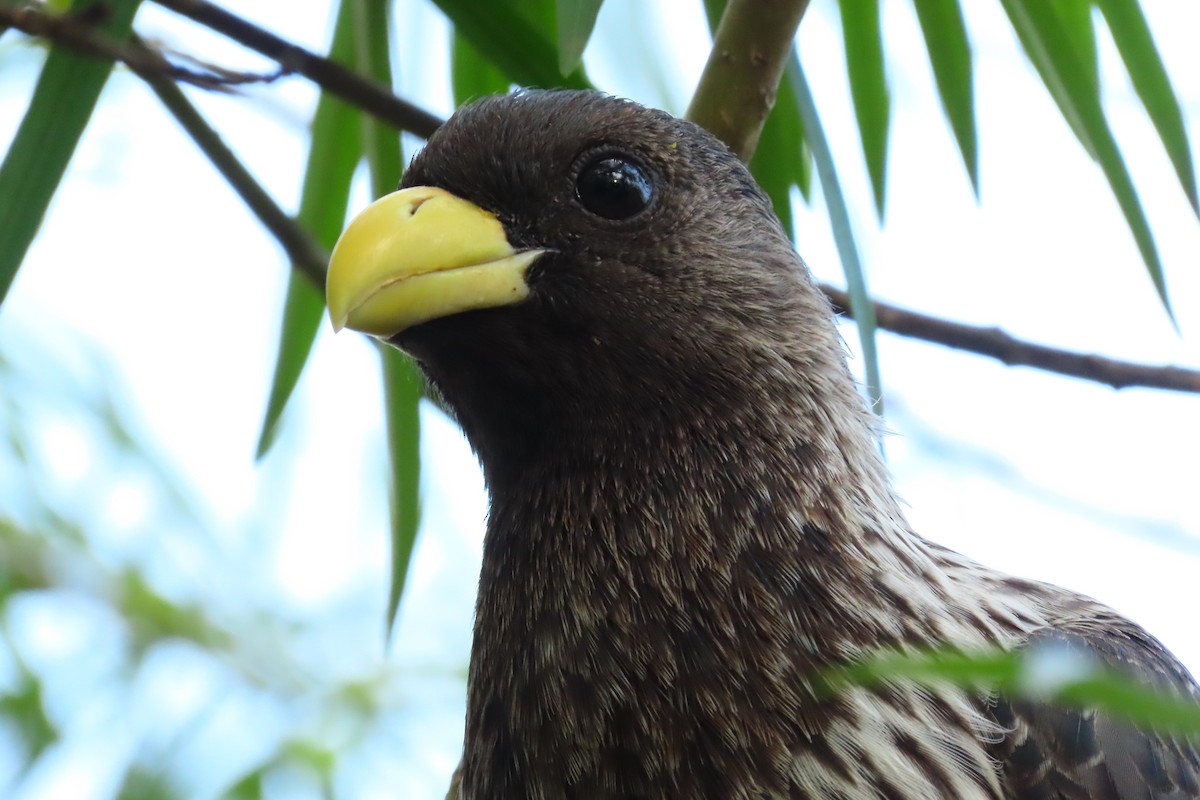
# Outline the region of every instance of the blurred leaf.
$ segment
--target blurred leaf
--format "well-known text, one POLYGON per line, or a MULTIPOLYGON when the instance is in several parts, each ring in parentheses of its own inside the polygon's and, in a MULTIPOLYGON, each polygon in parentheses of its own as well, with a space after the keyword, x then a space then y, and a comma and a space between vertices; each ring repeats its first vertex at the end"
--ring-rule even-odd
POLYGON ((16 728, 27 751, 23 760, 27 763, 33 763, 41 753, 59 739, 59 732, 46 714, 43 696, 42 684, 35 675, 22 666, 16 686, 0 695, 0 715, 6 716, 16 728))
POLYGON ((175 790, 170 781, 162 773, 150 771, 135 764, 126 773, 117 795, 118 800, 168 800, 172 798, 182 798, 183 794, 175 790))
POLYGON ((820 121, 812 94, 797 56, 794 51, 785 69, 803 122, 830 217, 832 231, 846 278, 852 313, 859 335, 863 355, 867 394, 872 409, 879 414, 883 414, 883 394, 876 343, 877 322, 852 227, 848 207, 841 189, 832 152, 820 121))
POLYGON ((958 0, 914 0, 914 5, 921 27, 942 106, 956 140, 975 194, 979 195, 977 134, 973 92, 973 66, 970 46, 961 9, 958 0))
POLYGON ((847 684, 867 687, 898 680, 910 680, 920 682, 946 682, 962 686, 1014 686, 1019 679, 1021 668, 1021 657, 1013 652, 985 651, 969 655, 951 650, 935 650, 912 653, 884 653, 851 665, 830 670, 825 676, 832 686, 847 684))
POLYGON ((482 3, 475 0, 433 0, 440 10, 451 20, 456 30, 475 46, 477 50, 513 82, 523 86, 544 88, 563 87, 580 89, 591 88, 582 68, 578 68, 565 77, 560 73, 557 47, 524 15, 514 10, 508 3, 497 0, 482 3))
MULTIPOLYGON (((0 168, 0 283, 0 304, 6 295, 68 165, 112 68, 112 61, 80 55, 66 47, 53 45, 38 79, 31 102, 0 168)), ((83 0, 72 5, 72 10, 81 12, 94 6, 104 6, 105 12, 97 30, 117 40, 128 38, 140 0, 83 0)))
POLYGON ((23 530, 8 520, 0 517, 0 596, 6 598, 27 590, 43 588, 50 584, 51 558, 47 555, 48 544, 40 533, 23 530))
POLYGON ((177 604, 152 588, 141 573, 130 569, 118 576, 113 589, 115 593, 112 602, 131 629, 133 649, 140 654, 159 641, 167 639, 179 639, 193 642, 207 648, 226 648, 230 643, 228 635, 211 624, 203 608, 197 606, 177 604))
MULTIPOLYGON (((376 344, 381 357, 390 470, 389 490, 392 563, 385 629, 390 635, 402 595, 420 521, 419 491, 420 485, 420 440, 419 407, 423 386, 419 372, 410 358, 391 346, 376 344)), ((385 0, 357 0, 360 4, 357 30, 358 44, 356 49, 358 70, 389 87, 393 81, 389 55, 387 5, 385 0)), ((401 150, 399 133, 372 119, 363 118, 364 146, 370 167, 373 196, 380 196, 394 190, 401 173, 401 150)))
POLYGON ((877 211, 882 218, 884 210, 888 140, 890 115, 890 100, 886 81, 878 0, 839 0, 849 82, 865 158, 872 185, 877 211))
POLYGON ((286 743, 284 747, 284 755, 289 759, 305 766, 312 770, 323 779, 331 775, 337 761, 336 753, 323 744, 311 740, 295 739, 286 743))
POLYGON ((1064 47, 1062 43, 1070 40, 1061 20, 1052 5, 1040 0, 1000 0, 1025 50, 1080 140, 1099 163, 1127 220, 1154 286, 1167 313, 1174 322, 1157 249, 1142 207, 1123 159, 1102 110, 1099 97, 1088 75, 1087 65, 1073 47, 1064 47))
MULTIPOLYGON (((297 220, 304 227, 311 231, 322 246, 331 251, 344 224, 353 174, 362 152, 360 112, 328 93, 322 92, 313 119, 312 134, 297 220)), ((273 380, 257 447, 257 457, 262 458, 269 450, 276 436, 279 422, 307 362, 324 313, 325 303, 323 295, 306 277, 293 269, 289 274, 273 380)), ((329 58, 344 64, 352 63, 355 45, 353 5, 358 0, 341 0, 329 58)))
POLYGON ((526 21, 531 24, 541 37, 557 52, 558 40, 557 13, 557 0, 498 0, 498 2, 505 3, 510 9, 518 14, 526 21))
POLYGON ((476 49, 456 30, 452 37, 451 64, 452 87, 455 107, 461 106, 472 100, 491 95, 507 93, 511 82, 497 69, 480 55, 476 49))
POLYGON ((923 684, 949 683, 968 687, 985 687, 1018 697, 1036 697, 1073 707, 1093 707, 1111 712, 1138 725, 1191 736, 1200 735, 1200 706, 1142 684, 1129 676, 1083 660, 1083 673, 1074 680, 1056 681, 1053 687, 1043 686, 1037 677, 1038 652, 1006 652, 988 651, 970 654, 946 650, 914 653, 887 653, 850 666, 827 671, 825 678, 832 690, 843 685, 872 686, 904 679, 923 684))
POLYGON ((594 28, 603 0, 557 0, 557 30, 559 57, 559 71, 564 76, 568 75, 580 65, 583 53, 594 28))
POLYGON ((225 800, 263 800, 265 795, 263 782, 265 769, 261 767, 252 771, 237 781, 233 786, 228 789, 224 795, 225 800))
POLYGON ((1191 150, 1181 109, 1162 60, 1154 43, 1140 4, 1135 0, 1096 0, 1096 4, 1101 10, 1135 88, 1152 122, 1157 130, 1182 186, 1195 212, 1200 216, 1200 205, 1191 150))

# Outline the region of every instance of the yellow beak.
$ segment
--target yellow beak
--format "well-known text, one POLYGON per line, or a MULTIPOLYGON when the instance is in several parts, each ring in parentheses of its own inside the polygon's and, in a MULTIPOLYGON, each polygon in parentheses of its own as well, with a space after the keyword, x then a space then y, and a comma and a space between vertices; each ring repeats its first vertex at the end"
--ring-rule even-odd
POLYGON ((386 339, 408 328, 433 319, 472 310, 508 305, 524 299, 530 293, 525 278, 528 267, 544 252, 539 250, 518 252, 510 246, 499 219, 475 205, 436 187, 413 187, 387 195, 369 206, 351 222, 334 247, 327 276, 327 301, 334 330, 348 328, 386 339))

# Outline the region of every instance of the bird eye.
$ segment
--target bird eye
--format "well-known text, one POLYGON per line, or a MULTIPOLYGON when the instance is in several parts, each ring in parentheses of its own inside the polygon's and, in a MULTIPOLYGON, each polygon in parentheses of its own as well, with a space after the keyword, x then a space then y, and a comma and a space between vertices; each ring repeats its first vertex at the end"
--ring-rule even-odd
POLYGON ((647 172, 640 166, 622 157, 609 155, 594 160, 582 169, 576 181, 576 195, 583 206, 592 213, 609 220, 626 220, 645 210, 653 200, 653 186, 647 172))

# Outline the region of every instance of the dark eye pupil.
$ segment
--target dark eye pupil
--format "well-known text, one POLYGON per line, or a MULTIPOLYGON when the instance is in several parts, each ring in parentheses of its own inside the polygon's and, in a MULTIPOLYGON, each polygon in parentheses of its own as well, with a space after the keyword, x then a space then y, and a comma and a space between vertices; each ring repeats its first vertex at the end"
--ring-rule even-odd
POLYGON ((587 210, 601 217, 612 220, 628 219, 642 211, 649 205, 652 198, 652 185, 645 172, 635 164, 617 157, 605 157, 590 164, 580 173, 576 189, 579 200, 587 210))

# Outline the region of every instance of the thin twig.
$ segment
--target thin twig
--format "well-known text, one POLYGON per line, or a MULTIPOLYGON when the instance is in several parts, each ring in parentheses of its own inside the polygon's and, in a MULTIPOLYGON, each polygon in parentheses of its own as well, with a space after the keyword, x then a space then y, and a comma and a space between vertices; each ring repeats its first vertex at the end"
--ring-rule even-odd
POLYGON ((307 229, 300 225, 280 207, 255 179, 186 97, 176 83, 158 72, 152 70, 147 72, 138 72, 181 125, 243 200, 259 220, 283 247, 294 267, 307 277, 323 292, 328 255, 307 229))
MULTIPOLYGON (((1101 383, 1115 388, 1144 387, 1200 394, 1200 371, 1171 366, 1157 366, 1117 360, 1102 356, 1062 350, 1018 339, 996 327, 973 326, 923 314, 876 301, 874 305, 879 328, 898 334, 993 358, 1009 366, 1026 366, 1101 383)), ((838 313, 849 314, 849 297, 845 291, 823 284, 819 288, 830 298, 838 313)))
POLYGON ((291 43, 256 25, 204 0, 154 0, 159 4, 214 30, 278 62, 286 71, 302 75, 336 96, 399 129, 427 138, 442 122, 437 116, 395 95, 389 88, 360 76, 343 66, 297 45, 291 43))
POLYGON ((82 53, 121 62, 141 74, 156 72, 176 80, 211 90, 224 91, 233 86, 255 83, 268 83, 278 79, 283 73, 279 71, 265 75, 235 71, 208 64, 189 56, 182 56, 203 69, 198 71, 185 68, 171 62, 163 53, 140 42, 121 43, 108 37, 78 16, 49 14, 32 7, 14 7, 0 6, 0 29, 12 27, 28 35, 47 39, 70 47, 82 53))
POLYGON ((715 33, 712 49, 685 117, 719 137, 743 162, 748 162, 756 147, 764 124, 774 105, 777 90, 801 19, 809 0, 729 0, 715 33))

